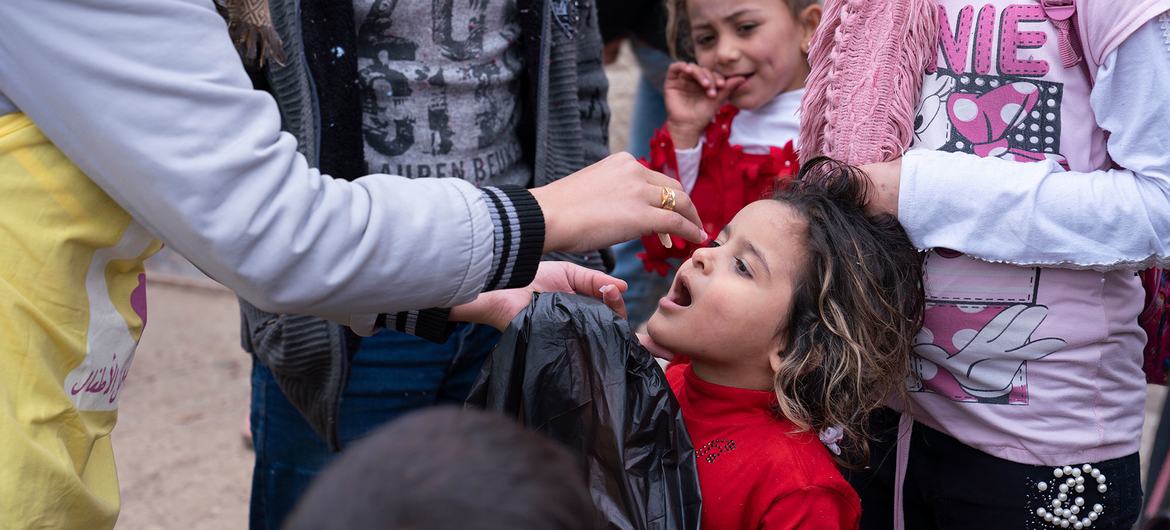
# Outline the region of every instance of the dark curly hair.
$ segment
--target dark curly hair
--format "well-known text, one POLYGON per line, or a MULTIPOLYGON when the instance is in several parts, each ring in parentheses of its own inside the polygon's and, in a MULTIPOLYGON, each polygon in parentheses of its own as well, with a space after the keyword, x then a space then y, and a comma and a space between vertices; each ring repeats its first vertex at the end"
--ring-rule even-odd
POLYGON ((921 326, 924 304, 921 257, 894 215, 868 215, 865 210, 869 178, 861 169, 821 156, 804 164, 797 179, 775 193, 773 199, 790 206, 807 221, 807 263, 795 289, 786 345, 773 383, 782 414, 800 427, 818 432, 834 426, 844 430, 838 462, 852 468, 868 460, 867 416, 893 393, 904 392, 904 378, 908 372, 912 341, 921 326))

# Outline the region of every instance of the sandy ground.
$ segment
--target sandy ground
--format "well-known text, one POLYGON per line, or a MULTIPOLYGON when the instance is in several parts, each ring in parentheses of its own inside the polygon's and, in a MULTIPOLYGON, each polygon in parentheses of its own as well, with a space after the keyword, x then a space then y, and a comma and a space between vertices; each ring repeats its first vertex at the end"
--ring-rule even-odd
MULTIPOLYGON (((148 288, 150 319, 123 393, 119 424, 113 434, 123 496, 123 511, 117 527, 126 530, 180 529, 185 530, 246 528, 253 454, 244 446, 241 436, 249 409, 250 360, 238 346, 238 307, 234 295, 205 278, 175 255, 164 252, 149 264, 153 276, 148 288)), ((625 146, 636 71, 627 49, 618 64, 608 70, 611 82, 610 99, 613 110, 610 147, 618 151, 625 146)), ((1156 415, 1166 391, 1153 387, 1147 410, 1156 415)), ((1147 422, 1147 433, 1153 430, 1156 420, 1147 422)))

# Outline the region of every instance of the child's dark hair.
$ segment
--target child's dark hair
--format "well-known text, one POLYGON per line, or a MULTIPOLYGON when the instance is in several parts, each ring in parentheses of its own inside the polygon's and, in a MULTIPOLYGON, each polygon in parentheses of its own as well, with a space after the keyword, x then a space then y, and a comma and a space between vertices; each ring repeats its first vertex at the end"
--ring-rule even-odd
POLYGON ((578 466, 566 450, 537 433, 526 430, 509 418, 481 411, 444 407, 414 413, 387 425, 351 447, 315 480, 285 525, 285 530, 304 530, 325 528, 462 530, 468 528, 558 530, 590 530, 597 527, 595 509, 578 466))
MULTIPOLYGON (((687 0, 665 0, 667 9, 666 40, 670 54, 677 60, 688 61, 694 61, 694 49, 690 31, 690 21, 687 11, 687 0)), ((801 12, 810 5, 818 4, 821 0, 776 0, 786 2, 794 18, 798 19, 801 12)))
POLYGON ((921 326, 924 304, 921 257, 894 215, 869 215, 864 211, 869 178, 861 169, 822 156, 804 164, 797 179, 772 197, 792 207, 808 223, 806 263, 794 293, 787 340, 774 382, 782 414, 799 426, 819 432, 833 426, 844 430, 838 462, 849 467, 868 461, 867 416, 892 394, 903 392, 913 339, 921 326))

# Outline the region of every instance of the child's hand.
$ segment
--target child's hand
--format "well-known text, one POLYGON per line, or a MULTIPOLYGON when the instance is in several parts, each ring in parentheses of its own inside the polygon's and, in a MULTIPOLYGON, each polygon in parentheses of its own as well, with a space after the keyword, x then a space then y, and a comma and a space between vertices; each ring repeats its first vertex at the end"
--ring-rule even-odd
POLYGON ((664 84, 664 95, 667 114, 667 127, 676 148, 685 149, 694 147, 706 126, 714 117, 718 110, 744 81, 741 77, 726 79, 719 74, 695 64, 682 62, 675 62, 669 67, 664 84))

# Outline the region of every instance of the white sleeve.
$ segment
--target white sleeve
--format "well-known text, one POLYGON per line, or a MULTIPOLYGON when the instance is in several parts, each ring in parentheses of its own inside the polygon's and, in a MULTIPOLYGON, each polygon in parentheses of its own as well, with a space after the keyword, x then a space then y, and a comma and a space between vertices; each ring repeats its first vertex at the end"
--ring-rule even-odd
POLYGON ((1165 87, 1170 86, 1170 55, 1158 20, 1151 20, 1110 53, 1100 68, 1090 98, 1099 126, 1110 133, 1107 148, 1112 159, 1123 169, 1065 173, 1055 162, 1021 163, 963 154, 914 150, 903 157, 898 216, 917 247, 954 249, 982 259, 1020 264, 1102 269, 1123 269, 1170 265, 1170 103, 1165 87))
POLYGON ((684 191, 689 195, 692 191, 697 181, 701 160, 702 149, 704 145, 704 138, 700 137, 699 141, 694 147, 687 149, 675 149, 676 160, 678 167, 678 177, 683 187, 684 191))
POLYGON ((332 179, 307 166, 290 135, 281 132, 277 107, 268 94, 253 90, 211 0, 5 0, 0 3, 0 90, 95 182, 136 219, 209 275, 268 311, 309 313, 344 320, 351 313, 376 313, 456 304, 473 298, 485 286, 493 251, 493 223, 482 192, 457 179, 415 180, 376 174, 351 182, 332 179))

